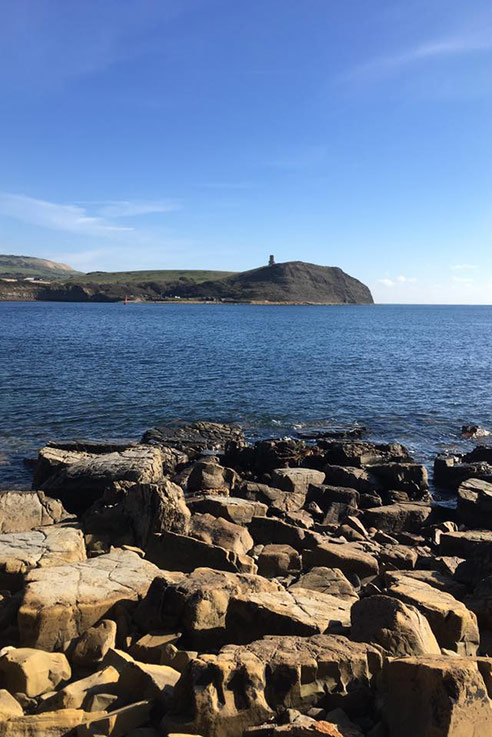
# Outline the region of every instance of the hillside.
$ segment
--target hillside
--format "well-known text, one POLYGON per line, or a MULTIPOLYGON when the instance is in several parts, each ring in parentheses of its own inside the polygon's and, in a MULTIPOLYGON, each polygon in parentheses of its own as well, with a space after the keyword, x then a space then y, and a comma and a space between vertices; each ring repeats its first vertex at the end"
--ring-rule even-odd
POLYGON ((237 272, 225 271, 199 270, 148 270, 142 271, 105 272, 98 271, 76 276, 77 283, 84 284, 116 284, 114 283, 137 284, 151 282, 166 284, 175 283, 180 281, 200 283, 206 281, 216 280, 235 275, 237 272))
POLYGON ((76 271, 66 264, 59 263, 45 259, 25 256, 9 255, 0 255, 0 278, 28 278, 65 279, 72 275, 76 275, 81 273, 76 271))

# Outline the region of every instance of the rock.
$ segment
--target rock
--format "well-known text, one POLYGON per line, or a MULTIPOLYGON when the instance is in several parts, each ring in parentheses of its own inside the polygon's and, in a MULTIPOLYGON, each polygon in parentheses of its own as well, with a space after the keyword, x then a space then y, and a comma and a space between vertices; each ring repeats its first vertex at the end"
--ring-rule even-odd
MULTIPOLYGON (((306 493, 302 492, 289 492, 274 488, 265 484, 254 482, 243 482, 235 492, 242 498, 249 500, 254 500, 264 504, 271 510, 283 513, 299 511, 304 506, 306 499, 306 493)), ((256 514, 253 516, 266 516, 266 511, 262 514, 256 514)))
POLYGON ((141 442, 159 447, 174 448, 191 456, 195 456, 206 451, 224 451, 227 443, 233 442, 244 443, 244 435, 239 425, 199 421, 186 425, 163 425, 146 431, 141 442))
POLYGON ((270 517, 254 517, 248 528, 255 544, 275 544, 288 545, 299 551, 305 547, 306 531, 279 519, 270 517))
POLYGON ((324 459, 325 463, 337 466, 342 466, 361 467, 372 464, 380 464, 396 462, 410 462, 411 459, 406 448, 399 443, 381 444, 364 441, 345 441, 330 440, 321 442, 319 446, 323 448, 324 459))
POLYGON ((140 699, 152 699, 161 702, 162 706, 167 706, 172 695, 174 687, 180 677, 180 673, 169 666, 158 664, 149 664, 134 661, 128 664, 122 673, 118 684, 118 688, 121 695, 126 702, 130 702, 134 700, 136 693, 140 699))
POLYGON ((254 541, 250 534, 246 528, 219 517, 215 517, 210 514, 194 514, 191 519, 189 535, 210 545, 218 546, 234 552, 239 556, 247 554, 254 547, 254 541))
POLYGON ((221 495, 208 494, 203 496, 187 498, 187 505, 192 513, 210 514, 216 517, 221 517, 230 522, 242 525, 247 525, 256 516, 265 516, 268 508, 267 505, 257 501, 252 501, 238 497, 225 497, 221 495))
POLYGON ((171 710, 164 720, 163 729, 199 733, 212 737, 228 737, 242 734, 245 728, 264 723, 288 707, 305 711, 322 699, 330 708, 350 702, 353 706, 365 704, 372 679, 380 670, 382 657, 377 649, 365 644, 354 643, 341 636, 320 635, 311 637, 268 637, 246 646, 229 645, 221 649, 218 655, 203 655, 191 662, 176 686, 171 710))
POLYGON ((76 643, 71 656, 71 662, 80 666, 89 666, 101 662, 109 650, 115 647, 117 630, 116 622, 104 618, 102 621, 86 630, 76 643))
POLYGON ((297 588, 287 591, 265 592, 253 594, 247 593, 231 597, 226 618, 226 633, 230 642, 244 644, 267 635, 298 635, 307 636, 332 632, 340 633, 344 627, 349 627, 351 602, 308 589, 297 588))
POLYGON ((26 532, 39 527, 56 524, 71 517, 59 501, 45 496, 44 492, 36 491, 1 491, 0 496, 0 533, 7 533, 26 532))
POLYGON ((181 637, 181 633, 148 633, 135 642, 130 649, 130 654, 137 660, 144 663, 157 664, 161 664, 161 659, 168 645, 177 643, 181 637))
POLYGON ((307 493, 310 484, 323 484, 326 475, 321 471, 308 468, 279 468, 272 471, 271 475, 272 485, 284 491, 298 493, 307 493))
POLYGON ((8 720, 14 717, 23 716, 23 709, 17 700, 5 689, 0 689, 0 723, 8 720))
POLYGON ((492 671, 492 660, 487 658, 433 656, 390 659, 385 662, 380 683, 380 695, 384 717, 388 730, 388 737, 413 737, 428 735, 434 737, 466 737, 488 735, 492 730, 492 702, 490 698, 490 687, 492 671))
POLYGON ((439 547, 439 554, 446 556, 456 556, 460 558, 467 558, 477 556, 488 556, 492 550, 492 531, 486 530, 472 530, 464 532, 455 532, 443 533, 440 538, 439 547))
POLYGON ((167 531, 183 534, 187 533, 189 527, 190 513, 185 500, 183 489, 167 479, 158 484, 141 484, 133 486, 124 497, 122 504, 122 511, 132 525, 136 545, 145 548, 152 534, 167 531))
POLYGON ((12 694, 19 692, 25 694, 29 697, 35 697, 52 690, 61 682, 67 680, 71 677, 71 670, 66 656, 61 653, 50 653, 30 648, 11 648, 0 657, 0 684, 12 694))
POLYGON ((484 461, 479 461, 465 462, 463 456, 441 454, 435 457, 434 466, 434 482, 436 486, 445 488, 451 490, 456 490, 462 482, 472 478, 492 482, 492 465, 484 461))
POLYGON ((441 591, 451 594, 454 598, 462 599, 466 593, 466 587, 449 576, 438 571, 430 570, 407 570, 403 571, 386 571, 384 575, 385 580, 388 587, 398 582, 401 578, 408 579, 413 579, 421 581, 430 585, 441 591))
POLYGON ((226 468, 216 463, 205 461, 199 461, 193 465, 192 469, 187 482, 187 487, 189 492, 193 492, 213 490, 219 489, 228 491, 233 488, 238 478, 236 472, 230 468, 226 468))
POLYGON ((14 717, 8 720, 0 723, 0 737, 66 737, 73 734, 75 729, 89 719, 94 718, 94 714, 90 714, 81 710, 75 709, 63 709, 56 711, 24 716, 14 717))
POLYGON ((50 650, 58 649, 65 643, 81 635, 93 625, 106 616, 118 602, 135 602, 146 594, 153 579, 159 572, 155 566, 129 551, 116 550, 111 553, 84 562, 31 571, 26 578, 26 586, 18 616, 20 643, 50 650))
POLYGON ((279 576, 285 576, 292 572, 301 570, 301 558, 299 554, 295 549, 288 545, 279 545, 271 544, 264 547, 258 558, 258 574, 269 578, 279 576))
POLYGON ((473 528, 492 530, 492 483, 483 480, 471 478, 461 483, 458 488, 457 509, 457 522, 468 527, 473 528))
POLYGON ((219 546, 206 543, 193 537, 167 532, 153 536, 146 552, 146 558, 164 570, 190 572, 203 566, 226 571, 248 573, 255 573, 257 569, 253 560, 250 556, 236 553, 219 546))
POLYGON ((440 655, 440 648, 426 618, 414 607, 403 603, 389 596, 377 595, 364 598, 354 603, 351 610, 351 638, 356 641, 361 641, 379 645, 391 656, 398 656, 434 654, 440 655))
POLYGON ((77 737, 125 737, 129 731, 146 724, 149 721, 152 704, 150 700, 145 700, 134 703, 111 712, 111 713, 98 716, 78 726, 76 731, 77 737))
POLYGON ((356 491, 362 494, 365 493, 372 494, 378 490, 379 486, 376 477, 370 471, 361 468, 331 465, 324 466, 325 478, 324 484, 336 487, 347 487, 356 491))
POLYGON ((423 503, 413 502, 407 503, 399 503, 367 509, 363 512, 363 518, 365 525, 390 534, 394 534, 405 530, 418 532, 429 518, 431 514, 432 510, 431 506, 423 503))
POLYGON ((417 498, 423 495, 428 489, 428 475, 425 466, 421 464, 407 462, 403 463, 390 462, 392 463, 372 464, 367 468, 376 478, 381 488, 394 491, 402 491, 406 492, 413 498, 417 498))
POLYGON ((282 438, 280 439, 267 439, 257 441, 252 448, 234 448, 231 443, 227 448, 225 460, 232 463, 235 467, 254 472, 258 476, 271 473, 275 469, 287 467, 298 467, 306 457, 310 456, 313 451, 303 441, 291 438, 282 438))
POLYGON ((31 531, 0 534, 0 581, 1 587, 14 591, 22 587, 25 574, 34 569, 57 566, 67 563, 85 561, 86 553, 83 534, 80 529, 63 524, 48 526, 31 531))
POLYGON ((476 654, 479 642, 479 635, 476 616, 450 594, 440 591, 426 583, 415 579, 402 577, 399 581, 388 589, 388 594, 407 604, 414 606, 425 616, 441 648, 445 648, 463 655, 472 655, 476 654))
POLYGON ((78 709, 83 709, 86 711, 92 711, 89 707, 91 701, 95 695, 101 693, 114 695, 118 696, 120 674, 113 666, 108 666, 82 679, 73 682, 58 691, 45 701, 43 705, 43 711, 54 711, 58 709, 65 709, 69 708, 78 709))
POLYGON ((409 570, 414 569, 418 560, 418 551, 412 547, 404 545, 386 545, 381 551, 378 556, 381 567, 385 569, 409 570))
POLYGON ((358 597, 355 589, 339 568, 315 567, 308 572, 300 576, 298 580, 289 586, 289 590, 299 588, 308 589, 322 593, 329 594, 340 599, 352 602, 356 601, 358 597))
POLYGON ((313 503, 317 504, 324 514, 323 520, 324 524, 333 523, 339 523, 354 513, 357 508, 360 496, 359 492, 354 489, 339 486, 317 485, 310 484, 306 499, 306 504, 308 505, 313 503))
POLYGON ((193 572, 177 581, 170 580, 167 574, 156 577, 145 598, 140 604, 135 615, 137 622, 147 629, 171 632, 182 631, 189 642, 202 646, 212 646, 216 642, 223 644, 226 640, 226 614, 231 596, 249 592, 275 592, 281 589, 279 584, 257 575, 224 572, 205 568, 196 568, 193 572))
POLYGON ((373 575, 377 575, 379 571, 378 561, 371 555, 360 550, 350 543, 346 544, 336 544, 327 542, 319 545, 312 550, 305 550, 302 555, 303 567, 306 570, 320 566, 339 569, 346 575, 355 574, 361 578, 363 578, 373 575))
POLYGON ((162 461, 159 449, 141 445, 117 452, 98 454, 64 450, 48 446, 41 449, 37 466, 35 470, 33 484, 35 488, 40 488, 50 496, 60 499, 67 510, 76 514, 80 514, 87 510, 95 501, 104 495, 117 496, 135 484, 157 483, 163 480, 162 461))
POLYGON ((300 715, 291 723, 278 725, 269 723, 255 727, 250 727, 243 733, 245 737, 284 737, 309 737, 312 735, 323 735, 326 737, 363 737, 362 732, 355 733, 353 730, 351 733, 346 730, 342 733, 336 725, 323 720, 316 720, 304 715, 300 715))

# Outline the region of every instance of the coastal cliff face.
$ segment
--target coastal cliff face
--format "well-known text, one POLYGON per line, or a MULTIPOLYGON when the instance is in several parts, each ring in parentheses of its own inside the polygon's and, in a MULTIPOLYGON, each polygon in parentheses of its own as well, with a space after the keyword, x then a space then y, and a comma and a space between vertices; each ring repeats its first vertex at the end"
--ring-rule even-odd
POLYGON ((336 267, 327 267, 297 261, 276 264, 214 280, 203 281, 199 283, 188 277, 170 282, 156 278, 151 281, 125 280, 93 283, 89 281, 79 282, 76 277, 66 281, 47 284, 9 281, 0 281, 0 300, 47 301, 93 301, 97 302, 120 301, 126 297, 146 301, 154 301, 174 299, 209 300, 236 302, 261 302, 339 304, 373 304, 373 299, 369 287, 336 267))

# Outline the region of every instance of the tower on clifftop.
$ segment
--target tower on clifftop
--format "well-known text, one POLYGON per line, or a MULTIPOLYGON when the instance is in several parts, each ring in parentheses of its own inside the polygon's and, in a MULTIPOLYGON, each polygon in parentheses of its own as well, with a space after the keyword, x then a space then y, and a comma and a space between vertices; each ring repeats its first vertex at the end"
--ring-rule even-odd
POLYGON ((274 255, 270 255, 269 258, 268 264, 269 266, 273 266, 275 264, 275 260, 274 255))

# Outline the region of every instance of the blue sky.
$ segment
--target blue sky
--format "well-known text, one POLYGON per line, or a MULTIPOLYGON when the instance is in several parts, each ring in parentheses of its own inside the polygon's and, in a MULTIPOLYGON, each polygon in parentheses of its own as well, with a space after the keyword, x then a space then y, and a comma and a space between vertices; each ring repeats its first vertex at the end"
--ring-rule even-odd
POLYGON ((97 3, 60 0, 4 0, 0 30, 0 252, 39 256, 64 261, 84 271, 182 267, 240 270, 261 266, 272 252, 278 261, 299 260, 338 266, 369 284, 378 302, 492 303, 492 7, 487 0, 376 0, 179 0, 101 0, 97 3))

